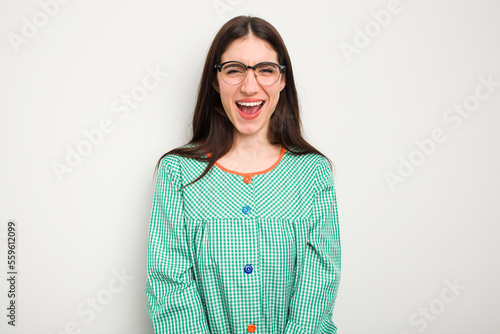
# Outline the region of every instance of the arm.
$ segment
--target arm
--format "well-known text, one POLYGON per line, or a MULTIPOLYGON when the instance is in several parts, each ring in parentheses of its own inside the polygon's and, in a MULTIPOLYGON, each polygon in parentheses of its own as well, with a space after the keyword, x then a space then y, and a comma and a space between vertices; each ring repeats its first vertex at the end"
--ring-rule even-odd
POLYGON ((311 226, 307 232, 307 242, 302 247, 302 260, 297 262, 298 267, 295 290, 291 300, 288 321, 283 334, 333 334, 337 333, 337 329, 331 318, 340 280, 341 268, 341 250, 335 188, 332 174, 327 159, 322 159, 316 167, 315 176, 315 194, 311 219, 311 226))
POLYGON ((199 294, 192 276, 192 269, 183 218, 183 200, 182 191, 176 192, 181 187, 180 176, 180 171, 175 162, 176 156, 167 156, 162 161, 159 167, 153 201, 149 232, 147 268, 148 279, 146 288, 148 316, 156 334, 177 333, 209 333, 207 322, 199 294))

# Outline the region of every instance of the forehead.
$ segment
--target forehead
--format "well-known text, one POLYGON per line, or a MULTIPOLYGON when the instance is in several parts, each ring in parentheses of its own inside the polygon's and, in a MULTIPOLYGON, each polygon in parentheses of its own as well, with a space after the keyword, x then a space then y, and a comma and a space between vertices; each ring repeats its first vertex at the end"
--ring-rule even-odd
POLYGON ((248 65, 253 65, 260 62, 267 61, 278 62, 278 57, 276 52, 269 43, 252 35, 250 35, 233 41, 222 55, 221 62, 233 60, 240 61, 248 65))

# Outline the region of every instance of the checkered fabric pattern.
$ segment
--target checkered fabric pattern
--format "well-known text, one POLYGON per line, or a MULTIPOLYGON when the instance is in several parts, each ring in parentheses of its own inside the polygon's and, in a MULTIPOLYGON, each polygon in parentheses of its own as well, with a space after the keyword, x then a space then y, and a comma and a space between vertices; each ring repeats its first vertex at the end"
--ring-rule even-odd
POLYGON ((159 166, 150 220, 147 269, 148 278, 146 288, 148 315, 156 334, 174 333, 179 334, 197 333, 228 334, 234 333, 291 334, 332 334, 338 331, 331 318, 339 285, 341 269, 341 250, 335 189, 332 171, 327 160, 316 154, 296 156, 283 148, 280 158, 272 169, 257 173, 239 173, 226 170, 217 163, 202 179, 180 191, 176 190, 195 179, 206 168, 206 163, 173 155, 164 156, 159 166))

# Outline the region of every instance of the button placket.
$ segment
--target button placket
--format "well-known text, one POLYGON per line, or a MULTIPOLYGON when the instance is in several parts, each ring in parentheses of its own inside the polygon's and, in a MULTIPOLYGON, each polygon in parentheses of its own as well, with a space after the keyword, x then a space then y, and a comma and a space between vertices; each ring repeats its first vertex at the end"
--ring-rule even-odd
MULTIPOLYGON (((254 185, 251 184, 253 180, 251 175, 245 175, 243 179, 243 181, 251 188, 247 189, 254 195, 254 185)), ((247 278, 249 279, 253 276, 259 274, 253 273, 254 269, 252 265, 247 263, 244 267, 244 271, 246 275, 252 275, 247 278)), ((247 326, 247 332, 250 333, 255 333, 256 331, 256 326, 253 322, 247 326)), ((248 214, 252 212, 252 208, 248 205, 245 205, 242 210, 244 214, 248 214)), ((255 199, 252 195, 251 197, 253 201, 254 202, 250 205, 255 205, 255 199)), ((258 275, 252 278, 254 279, 258 279, 258 275)))
MULTIPOLYGON (((251 184, 251 183, 253 179, 251 174, 249 174, 244 176, 243 181, 250 187, 248 190, 253 193, 253 188, 251 184)), ((249 205, 247 205, 242 208, 242 212, 245 214, 247 214, 251 213, 252 209, 249 205)))

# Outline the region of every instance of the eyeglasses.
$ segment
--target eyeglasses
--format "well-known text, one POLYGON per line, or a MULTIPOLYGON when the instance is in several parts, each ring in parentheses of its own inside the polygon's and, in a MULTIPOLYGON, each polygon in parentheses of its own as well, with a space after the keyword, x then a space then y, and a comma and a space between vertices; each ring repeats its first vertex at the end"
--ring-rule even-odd
POLYGON ((261 85, 268 86, 277 82, 280 76, 285 71, 285 66, 270 62, 262 62, 252 66, 248 66, 241 62, 237 61, 228 61, 214 66, 214 69, 218 69, 221 74, 223 81, 230 85, 239 85, 246 77, 248 69, 254 69, 254 74, 257 80, 261 85))

